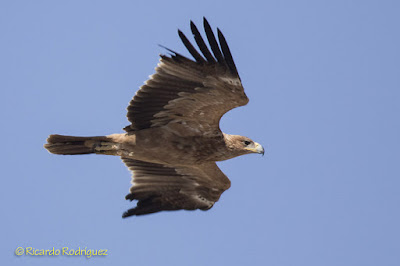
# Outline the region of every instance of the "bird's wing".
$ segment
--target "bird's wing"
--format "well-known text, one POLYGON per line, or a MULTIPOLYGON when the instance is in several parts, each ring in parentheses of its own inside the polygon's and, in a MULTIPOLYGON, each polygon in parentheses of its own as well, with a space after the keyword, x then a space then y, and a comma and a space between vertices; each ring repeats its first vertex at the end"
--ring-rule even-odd
POLYGON ((167 210, 178 210, 182 209, 189 210, 193 210, 197 209, 206 210, 210 209, 213 205, 219 199, 221 194, 230 187, 230 181, 218 167, 214 162, 201 165, 194 167, 176 167, 145 162, 128 158, 122 157, 123 161, 132 173, 132 186, 129 193, 125 198, 129 200, 138 200, 136 207, 127 211, 123 214, 123 218, 135 215, 142 215, 167 210))
POLYGON ((179 36, 186 47, 195 60, 191 60, 173 51, 168 49, 173 54, 169 57, 162 56, 154 74, 146 82, 137 92, 128 107, 127 117, 132 124, 125 128, 127 132, 161 126, 171 123, 179 123, 198 134, 204 135, 210 132, 219 132, 219 121, 223 114, 232 109, 247 104, 248 100, 243 88, 229 48, 223 35, 218 28, 218 43, 208 22, 204 17, 204 25, 205 31, 211 51, 210 51, 195 25, 191 21, 191 29, 195 40, 202 54, 197 51, 182 32, 178 30, 179 36))

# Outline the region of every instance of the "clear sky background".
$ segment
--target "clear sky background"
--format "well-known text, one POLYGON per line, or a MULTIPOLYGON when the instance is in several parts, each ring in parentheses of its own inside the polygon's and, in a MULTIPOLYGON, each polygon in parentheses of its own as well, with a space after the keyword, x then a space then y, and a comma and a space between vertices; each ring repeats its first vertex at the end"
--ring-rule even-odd
POLYGON ((0 24, 1 162, 1 227, 0 254, 3 265, 215 265, 393 266, 400 264, 400 1, 343 1, 332 1, 2 1, 0 5, 0 24), (178 27, 191 37, 189 26, 190 19, 200 26, 205 15, 214 29, 220 27, 228 41, 250 102, 247 106, 230 111, 222 120, 221 128, 228 133, 245 135, 263 144, 266 150, 266 156, 248 155, 218 164, 231 180, 233 185, 210 211, 178 211, 121 219, 122 213, 133 205, 124 199, 130 186, 130 174, 118 157, 96 156, 58 156, 50 154, 42 147, 48 134, 101 135, 120 132, 127 125, 126 106, 136 91, 153 71, 160 53, 165 53, 160 44, 188 55, 176 33, 178 27), (59 256, 49 257, 15 256, 16 247, 43 249, 66 248, 108 249, 108 256, 91 258, 59 256))

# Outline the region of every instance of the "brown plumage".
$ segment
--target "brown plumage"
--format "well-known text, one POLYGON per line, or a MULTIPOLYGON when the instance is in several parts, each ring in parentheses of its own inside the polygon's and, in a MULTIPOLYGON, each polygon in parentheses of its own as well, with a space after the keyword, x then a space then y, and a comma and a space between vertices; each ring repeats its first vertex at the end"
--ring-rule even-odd
POLYGON ((218 42, 205 18, 204 26, 208 42, 212 51, 210 51, 195 25, 191 21, 191 29, 201 54, 194 47, 182 32, 178 31, 179 36, 195 61, 189 59, 169 49, 171 56, 162 56, 154 74, 137 92, 129 104, 127 117, 131 124, 124 128, 127 133, 96 137, 79 137, 56 135, 50 135, 44 147, 53 154, 86 154, 93 153, 120 156, 132 173, 132 185, 126 199, 138 201, 136 207, 124 213, 123 217, 147 214, 167 210, 193 210, 197 209, 206 210, 212 207, 224 191, 230 187, 230 182, 214 162, 230 159, 241 155, 253 153, 264 153, 262 146, 246 137, 222 133, 219 127, 220 118, 229 110, 247 104, 248 100, 243 88, 229 48, 223 35, 218 29, 218 42))

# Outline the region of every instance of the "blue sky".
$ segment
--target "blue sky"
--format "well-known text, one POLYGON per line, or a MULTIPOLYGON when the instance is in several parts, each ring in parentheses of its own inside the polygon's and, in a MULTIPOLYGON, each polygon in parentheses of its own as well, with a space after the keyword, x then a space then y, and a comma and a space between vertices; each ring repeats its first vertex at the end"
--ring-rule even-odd
POLYGON ((0 5, 0 61, 2 165, 1 224, 0 254, 5 265, 237 265, 355 266, 400 265, 400 168, 400 34, 400 3, 396 1, 338 1, 146 1, 31 1, 3 1, 0 5), (49 154, 42 146, 48 134, 101 135, 120 132, 127 124, 125 108, 136 91, 153 71, 160 53, 166 53, 158 43, 188 55, 176 34, 178 28, 189 35, 189 20, 200 25, 205 15, 214 29, 219 26, 227 39, 250 101, 248 105, 230 112, 222 119, 221 126, 226 133, 245 135, 264 145, 267 156, 248 155, 220 163, 220 167, 232 181, 232 186, 209 212, 172 212, 122 219, 121 214, 133 205, 124 199, 130 185, 130 174, 119 158, 103 156, 57 156, 49 154), (17 247, 44 249, 67 247, 71 249, 108 249, 108 256, 91 258, 62 256, 40 257, 13 255, 17 247))

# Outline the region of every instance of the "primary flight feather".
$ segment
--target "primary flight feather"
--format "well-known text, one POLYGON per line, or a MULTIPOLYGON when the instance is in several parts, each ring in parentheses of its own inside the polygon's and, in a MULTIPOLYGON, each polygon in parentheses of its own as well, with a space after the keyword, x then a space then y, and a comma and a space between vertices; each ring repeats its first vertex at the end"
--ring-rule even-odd
POLYGON ((209 210, 220 197, 222 193, 230 187, 230 181, 218 167, 215 162, 229 159, 245 154, 256 153, 265 154, 261 145, 244 136, 226 134, 219 129, 219 121, 226 112, 236 107, 246 105, 248 101, 229 48, 221 31, 217 29, 218 41, 205 17, 204 27, 210 50, 194 23, 189 24, 200 53, 179 29, 178 34, 186 48, 195 60, 189 59, 174 51, 167 49, 172 53, 169 57, 162 55, 156 71, 137 92, 129 104, 127 117, 131 124, 124 128, 126 133, 95 137, 81 137, 57 135, 50 135, 45 146, 48 151, 55 154, 71 155, 91 153, 120 156, 132 173, 132 185, 126 199, 137 200, 137 206, 123 213, 123 217, 153 213, 167 210, 194 209, 209 210))

